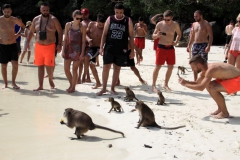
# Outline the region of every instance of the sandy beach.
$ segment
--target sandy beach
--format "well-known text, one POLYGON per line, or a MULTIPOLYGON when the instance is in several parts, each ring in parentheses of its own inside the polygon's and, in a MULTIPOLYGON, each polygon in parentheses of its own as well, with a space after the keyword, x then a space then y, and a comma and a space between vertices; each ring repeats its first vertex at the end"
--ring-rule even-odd
MULTIPOLYGON (((86 83, 77 85, 75 93, 69 94, 66 91, 69 85, 63 69, 63 60, 59 53, 56 59, 56 66, 54 74, 54 81, 56 88, 51 90, 47 79, 44 80, 44 91, 32 91, 38 87, 37 67, 32 64, 26 64, 26 57, 19 66, 19 70, 16 82, 22 88, 19 90, 12 89, 11 84, 11 64, 8 65, 8 72, 9 88, 0 90, 0 150, 1 160, 23 159, 26 160, 40 159, 49 160, 61 159, 72 160, 78 159, 95 160, 137 160, 167 159, 196 160, 223 160, 227 159, 236 160, 240 160, 240 109, 238 105, 240 104, 239 95, 235 96, 230 96, 223 92, 230 115, 234 118, 218 119, 212 118, 209 113, 216 110, 217 106, 206 90, 202 91, 193 91, 178 84, 177 66, 184 66, 190 71, 192 70, 188 64, 188 54, 185 47, 176 47, 176 63, 168 86, 174 91, 168 92, 162 90, 167 103, 180 103, 178 104, 168 104, 163 106, 155 105, 159 96, 151 91, 152 77, 152 73, 155 66, 155 53, 152 49, 153 43, 151 40, 146 40, 146 47, 143 52, 143 62, 137 67, 143 79, 147 81, 148 85, 142 85, 129 67, 122 67, 120 75, 121 86, 115 87, 119 95, 112 95, 108 92, 102 96, 96 96, 96 94, 101 88, 95 90, 91 88, 95 82, 91 74, 92 83, 86 83), (65 108, 71 108, 85 112, 92 117, 94 123, 124 132, 126 137, 124 138, 119 134, 97 129, 86 133, 86 136, 79 140, 69 140, 74 137, 74 130, 60 124, 60 120, 63 119, 63 113, 65 108), (180 125, 186 125, 185 128, 174 130, 168 130, 153 128, 136 128, 139 117, 138 111, 130 112, 135 106, 135 102, 125 102, 123 99, 125 92, 124 87, 129 86, 135 93, 137 98, 143 101, 152 109, 155 114, 156 122, 162 126, 172 127, 180 125), (105 101, 110 96, 120 103, 124 110, 123 114, 114 112, 108 113, 111 107, 109 102, 105 101), (144 144, 152 146, 152 148, 145 148, 144 144), (107 146, 112 143, 111 149, 107 146)), ((223 46, 212 46, 209 55, 209 62, 222 62, 224 59, 223 50, 223 46)), ((157 82, 160 91, 165 77, 166 65, 160 70, 157 82)), ((193 73, 187 71, 186 74, 181 76, 189 80, 193 80, 193 73)), ((102 67, 102 56, 99 57, 101 66, 97 68, 100 79, 101 81, 102 67)), ((112 68, 108 80, 108 88, 110 91, 110 86, 112 79, 112 68)), ((3 87, 3 79, 0 75, 0 82, 3 87)), ((33 53, 30 61, 33 62, 33 53)))

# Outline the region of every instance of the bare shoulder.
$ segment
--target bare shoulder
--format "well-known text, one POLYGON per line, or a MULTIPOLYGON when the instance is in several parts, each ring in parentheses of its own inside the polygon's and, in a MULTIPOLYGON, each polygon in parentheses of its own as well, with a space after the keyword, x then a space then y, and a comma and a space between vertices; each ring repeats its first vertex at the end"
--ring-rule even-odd
POLYGON ((41 15, 34 17, 33 22, 35 22, 39 20, 41 16, 41 15))
POLYGON ((91 21, 88 26, 89 27, 95 26, 94 25, 98 22, 95 21, 91 21))

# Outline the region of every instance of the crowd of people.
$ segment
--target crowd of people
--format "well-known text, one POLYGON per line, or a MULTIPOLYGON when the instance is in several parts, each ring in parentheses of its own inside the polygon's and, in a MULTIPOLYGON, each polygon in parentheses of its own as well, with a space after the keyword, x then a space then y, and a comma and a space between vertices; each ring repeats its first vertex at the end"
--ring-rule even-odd
MULTIPOLYGON (((114 8, 115 14, 108 17, 102 14, 97 14, 97 21, 91 21, 89 18, 90 11, 86 8, 73 11, 72 16, 73 20, 65 24, 63 40, 63 30, 57 18, 52 14, 50 14, 50 6, 46 3, 42 3, 40 7, 41 14, 37 16, 31 21, 28 21, 25 26, 20 17, 11 17, 12 9, 9 4, 5 4, 2 8, 3 14, 0 18, 0 59, 2 76, 4 81, 4 88, 8 88, 7 73, 7 65, 10 61, 13 67, 12 72, 12 86, 16 89, 21 89, 15 82, 18 71, 18 59, 22 62, 26 52, 28 52, 27 61, 29 63, 31 52, 33 45, 32 39, 35 38, 34 58, 34 65, 38 66, 38 78, 39 86, 33 91, 38 91, 43 90, 44 72, 46 67, 48 80, 51 88, 55 87, 53 80, 53 73, 55 65, 55 52, 61 53, 64 60, 64 68, 65 74, 69 82, 69 86, 66 90, 67 94, 75 92, 75 86, 80 83, 91 82, 89 74, 89 67, 96 81, 95 85, 92 89, 103 88, 95 95, 100 96, 107 92, 107 83, 110 69, 113 65, 113 73, 110 94, 117 95, 115 87, 120 84, 120 73, 121 67, 130 67, 141 83, 146 84, 135 65, 134 57, 136 52, 136 64, 140 64, 143 60, 143 50, 145 47, 145 40, 148 30, 143 18, 139 18, 138 22, 134 25, 130 17, 124 16, 124 7, 122 3, 117 3, 114 8), (98 56, 103 55, 102 84, 100 80, 96 68, 99 64, 98 56), (20 36, 25 37, 24 42, 23 51, 21 54, 20 40, 20 36)), ((212 45, 213 37, 212 29, 209 23, 204 19, 201 10, 194 11, 195 22, 192 24, 187 51, 191 51, 191 58, 189 63, 194 73, 193 81, 189 81, 185 80, 179 76, 179 83, 188 88, 201 91, 206 89, 219 108, 211 114, 218 118, 227 118, 229 115, 222 92, 233 94, 240 90, 240 55, 240 27, 233 27, 233 21, 226 27, 227 41, 224 52, 227 58, 224 62, 229 62, 208 63, 208 53, 212 45)), ((174 16, 172 10, 167 10, 162 14, 157 14, 150 21, 156 25, 152 38, 154 39, 154 49, 156 53, 155 67, 152 76, 152 92, 158 92, 156 85, 158 74, 163 64, 167 63, 167 70, 165 76, 165 80, 162 89, 172 92, 168 84, 175 64, 175 47, 181 38, 182 34, 179 24, 173 20, 174 16)), ((237 23, 240 24, 240 13, 237 18, 237 23)))

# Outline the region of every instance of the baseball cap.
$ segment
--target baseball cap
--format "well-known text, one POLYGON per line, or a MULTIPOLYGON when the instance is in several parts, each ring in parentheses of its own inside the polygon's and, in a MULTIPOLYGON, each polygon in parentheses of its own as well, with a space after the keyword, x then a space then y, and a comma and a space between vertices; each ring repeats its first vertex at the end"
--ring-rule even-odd
POLYGON ((89 10, 87 8, 83 8, 81 11, 81 15, 82 14, 86 15, 89 14, 89 10))

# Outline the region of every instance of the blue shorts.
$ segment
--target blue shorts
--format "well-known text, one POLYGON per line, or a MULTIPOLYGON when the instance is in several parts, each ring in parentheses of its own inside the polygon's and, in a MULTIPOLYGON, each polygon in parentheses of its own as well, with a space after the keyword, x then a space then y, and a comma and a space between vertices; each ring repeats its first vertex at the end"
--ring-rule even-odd
POLYGON ((207 62, 208 58, 208 54, 209 53, 205 52, 206 46, 207 48, 208 43, 194 43, 192 47, 192 57, 199 54, 203 57, 201 58, 204 58, 207 62))

